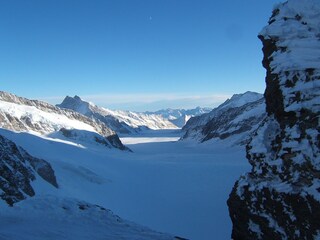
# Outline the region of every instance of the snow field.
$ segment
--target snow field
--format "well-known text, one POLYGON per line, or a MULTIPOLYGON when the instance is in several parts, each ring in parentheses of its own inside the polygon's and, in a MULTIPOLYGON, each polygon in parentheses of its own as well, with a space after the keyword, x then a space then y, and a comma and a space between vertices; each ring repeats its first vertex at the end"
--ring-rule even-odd
MULTIPOLYGON (((99 205, 111 210, 122 218, 148 227, 155 230, 190 239, 204 240, 219 239, 229 239, 231 232, 231 222, 229 218, 226 201, 234 183, 241 174, 249 170, 249 165, 245 158, 244 148, 227 148, 217 141, 199 145, 192 141, 173 142, 174 134, 159 131, 159 136, 141 136, 145 139, 130 139, 130 147, 133 153, 100 147, 88 148, 62 142, 53 141, 49 138, 43 138, 25 133, 15 133, 1 129, 0 133, 25 148, 30 154, 49 161, 54 169, 60 189, 56 189, 38 180, 33 183, 38 196, 53 195, 61 199, 76 199, 99 205), (158 138, 164 141, 154 141, 158 138)), ((62 234, 65 230, 57 228, 62 234)))

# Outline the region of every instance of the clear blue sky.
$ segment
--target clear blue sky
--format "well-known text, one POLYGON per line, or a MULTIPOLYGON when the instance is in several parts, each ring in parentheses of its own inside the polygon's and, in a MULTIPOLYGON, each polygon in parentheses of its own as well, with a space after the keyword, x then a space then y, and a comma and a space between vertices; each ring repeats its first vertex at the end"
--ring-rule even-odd
POLYGON ((159 108, 176 107, 213 106, 234 93, 240 93, 249 90, 263 93, 265 86, 264 80, 265 72, 261 64, 262 57, 261 44, 257 37, 258 33, 267 22, 273 7, 279 0, 150 0, 0 0, 0 74, 1 90, 7 91, 30 98, 43 99, 52 103, 59 103, 65 95, 78 95, 105 107, 135 110, 154 110, 159 108))

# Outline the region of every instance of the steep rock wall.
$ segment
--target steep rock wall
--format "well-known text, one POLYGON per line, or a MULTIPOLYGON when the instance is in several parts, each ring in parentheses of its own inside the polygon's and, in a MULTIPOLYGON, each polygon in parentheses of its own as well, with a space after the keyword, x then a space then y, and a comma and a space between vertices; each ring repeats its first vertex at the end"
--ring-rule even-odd
POLYGON ((233 224, 232 239, 320 239, 320 233, 320 133, 319 120, 320 112, 320 2, 316 0, 290 0, 275 7, 268 26, 263 29, 259 36, 263 44, 264 59, 263 64, 267 71, 265 97, 268 116, 257 131, 251 141, 247 146, 247 157, 253 169, 237 181, 230 195, 228 202, 229 210, 233 224))

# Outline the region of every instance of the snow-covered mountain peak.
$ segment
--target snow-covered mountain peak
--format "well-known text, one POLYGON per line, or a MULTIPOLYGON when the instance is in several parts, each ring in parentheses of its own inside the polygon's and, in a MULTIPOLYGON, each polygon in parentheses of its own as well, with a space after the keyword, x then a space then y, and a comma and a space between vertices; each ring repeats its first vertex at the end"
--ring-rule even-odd
POLYGON ((88 102, 84 101, 78 96, 76 94, 74 97, 66 96, 62 103, 59 105, 57 106, 63 106, 63 108, 70 109, 71 109, 80 113, 84 115, 86 115, 86 113, 90 111, 90 106, 92 106, 93 105, 88 102))
POLYGON ((263 98, 263 94, 258 93, 249 91, 246 92, 241 94, 235 94, 229 99, 228 99, 222 104, 218 107, 220 109, 238 107, 243 106, 243 105, 254 102, 262 98, 263 98))

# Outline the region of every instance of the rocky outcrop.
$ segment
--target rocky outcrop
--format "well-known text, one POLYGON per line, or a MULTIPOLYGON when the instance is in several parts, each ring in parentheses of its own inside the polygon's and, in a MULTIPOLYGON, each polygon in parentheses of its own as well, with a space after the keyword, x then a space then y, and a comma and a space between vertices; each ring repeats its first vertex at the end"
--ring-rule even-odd
POLYGON ((31 187, 31 182, 35 180, 37 175, 42 178, 54 187, 58 188, 57 181, 53 170, 50 164, 44 160, 33 157, 20 147, 18 147, 15 143, 0 135, 0 197, 10 205, 12 205, 17 202, 26 198, 26 196, 34 196, 35 192, 32 186, 31 187))
POLYGON ((252 166, 252 170, 237 181, 230 195, 228 202, 229 210, 233 224, 232 239, 320 239, 320 233, 320 127, 320 27, 320 2, 316 0, 290 0, 282 4, 278 4, 274 10, 268 26, 263 29, 259 36, 263 44, 263 50, 264 54, 263 65, 267 70, 265 95, 268 117, 261 125, 246 148, 248 160, 252 166))
POLYGON ((42 134, 49 134, 58 131, 63 128, 70 129, 78 129, 92 131, 111 141, 108 141, 108 146, 118 148, 122 150, 127 149, 121 142, 117 134, 100 121, 85 116, 77 112, 65 109, 61 109, 50 104, 36 100, 31 100, 24 98, 5 92, 0 91, 0 128, 22 132, 36 132, 42 134))
POLYGON ((204 142, 213 139, 219 139, 221 140, 234 138, 233 139, 234 144, 246 144, 250 138, 250 134, 255 131, 261 122, 266 116, 264 99, 261 93, 247 92, 243 94, 236 94, 218 107, 214 109, 209 113, 199 116, 191 118, 182 129, 185 133, 182 139, 195 139, 200 142, 204 142))

